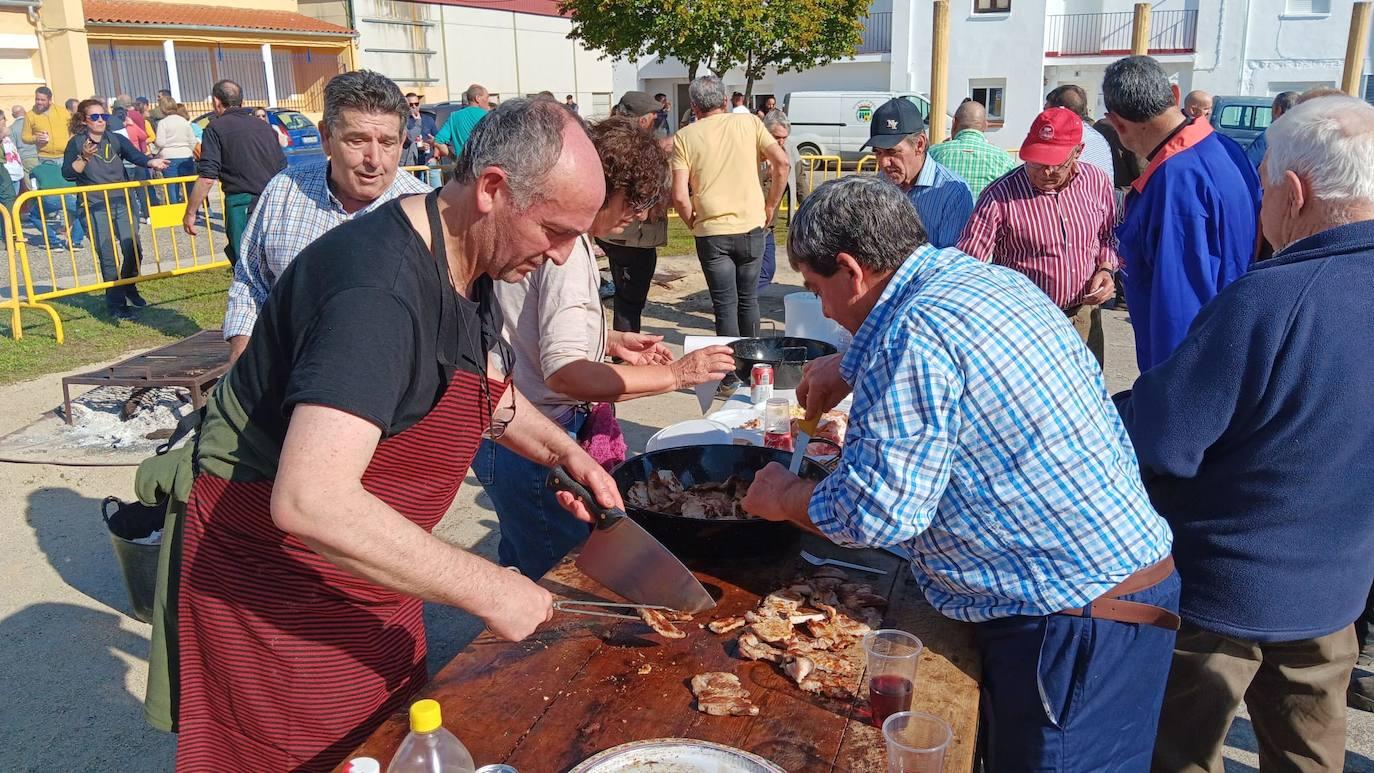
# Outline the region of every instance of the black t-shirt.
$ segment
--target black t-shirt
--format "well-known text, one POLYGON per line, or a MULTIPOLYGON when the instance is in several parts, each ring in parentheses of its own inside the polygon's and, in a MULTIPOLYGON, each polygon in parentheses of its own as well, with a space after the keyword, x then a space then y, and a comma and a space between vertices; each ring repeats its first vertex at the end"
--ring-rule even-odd
POLYGON ((399 199, 333 229, 304 249, 280 276, 260 314, 247 349, 227 377, 248 420, 280 443, 284 438, 291 410, 299 403, 324 405, 351 413, 380 427, 384 437, 398 434, 422 419, 436 405, 456 368, 485 375, 487 354, 495 343, 501 325, 490 296, 491 279, 482 276, 474 288, 475 302, 455 292, 446 273, 399 207, 399 199))

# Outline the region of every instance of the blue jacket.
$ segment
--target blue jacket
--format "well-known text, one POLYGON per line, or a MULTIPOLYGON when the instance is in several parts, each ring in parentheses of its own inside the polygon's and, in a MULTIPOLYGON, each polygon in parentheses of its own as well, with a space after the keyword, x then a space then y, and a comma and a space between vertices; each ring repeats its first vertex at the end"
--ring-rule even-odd
POLYGON ((1151 500, 1175 531, 1174 553, 1182 581, 1181 616, 1204 629, 1252 641, 1288 641, 1322 636, 1345 628, 1361 614, 1374 579, 1374 355, 1374 307, 1368 296, 1374 284, 1374 224, 1374 220, 1333 228, 1295 243, 1270 260, 1258 263, 1202 310, 1173 356, 1139 377, 1132 390, 1115 399, 1133 441, 1151 500))
POLYGON ((1126 200, 1124 222, 1118 227, 1119 252, 1124 262, 1124 287, 1135 335, 1138 366, 1143 372, 1165 360, 1184 337, 1198 311, 1249 268, 1256 248, 1260 193, 1257 174, 1236 142, 1214 132, 1205 122, 1186 125, 1156 153, 1126 200))

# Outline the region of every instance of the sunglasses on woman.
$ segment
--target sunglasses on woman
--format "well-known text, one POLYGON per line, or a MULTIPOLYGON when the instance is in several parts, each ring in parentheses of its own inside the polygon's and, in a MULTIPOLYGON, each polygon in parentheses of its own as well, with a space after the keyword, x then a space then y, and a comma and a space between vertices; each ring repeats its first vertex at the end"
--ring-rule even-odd
POLYGON ((87 120, 93 122, 109 122, 113 117, 113 115, 108 113, 94 113, 87 115, 87 120))

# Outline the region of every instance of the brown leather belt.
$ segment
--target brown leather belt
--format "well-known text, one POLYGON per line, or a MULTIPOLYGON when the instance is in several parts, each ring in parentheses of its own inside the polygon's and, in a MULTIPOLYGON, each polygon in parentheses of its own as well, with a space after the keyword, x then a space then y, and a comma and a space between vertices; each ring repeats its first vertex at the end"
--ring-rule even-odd
POLYGON ((1175 631, 1180 629, 1180 619, 1178 615, 1159 606, 1127 600, 1119 597, 1142 591, 1155 585, 1169 577, 1175 569, 1171 554, 1159 561, 1136 572, 1092 602, 1089 607, 1065 609, 1055 614, 1082 617, 1088 617, 1126 623, 1151 625, 1175 631))

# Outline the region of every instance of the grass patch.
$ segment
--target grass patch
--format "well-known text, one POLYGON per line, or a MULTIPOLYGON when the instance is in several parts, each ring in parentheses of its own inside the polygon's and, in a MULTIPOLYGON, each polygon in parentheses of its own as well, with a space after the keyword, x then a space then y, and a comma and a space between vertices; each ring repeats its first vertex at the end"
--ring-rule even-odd
MULTIPOLYGON (((659 254, 666 256, 695 255, 696 251, 694 237, 679 218, 673 216, 668 218, 668 243, 663 247, 659 248, 659 254)), ((786 241, 787 229, 790 223, 790 216, 788 212, 784 211, 779 213, 774 224, 775 238, 780 244, 786 241)))
POLYGON ((138 311, 136 321, 115 321, 106 314, 103 291, 66 297, 52 302, 63 322, 65 344, 57 344, 52 321, 46 313, 36 310, 23 310, 23 339, 16 341, 12 339, 11 316, 6 309, 0 316, 0 384, 8 384, 115 358, 130 350, 168 344, 205 329, 218 328, 222 322, 232 272, 225 268, 138 283, 139 291, 149 302, 149 306, 138 311))

